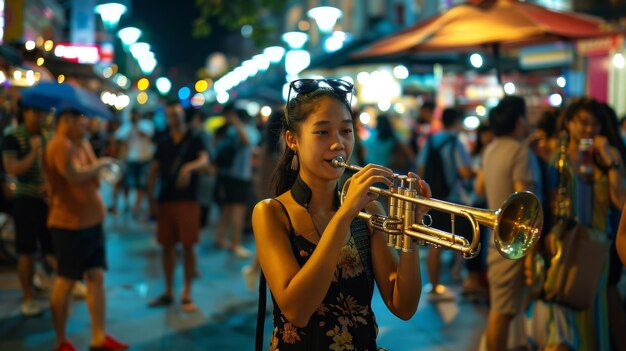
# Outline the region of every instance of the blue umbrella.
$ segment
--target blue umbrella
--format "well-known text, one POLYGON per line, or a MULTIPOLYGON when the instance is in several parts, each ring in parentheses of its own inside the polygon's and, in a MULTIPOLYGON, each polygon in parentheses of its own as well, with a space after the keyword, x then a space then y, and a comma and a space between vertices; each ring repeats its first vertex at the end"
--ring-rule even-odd
POLYGON ((63 110, 74 110, 90 117, 98 117, 106 119, 113 119, 113 114, 101 100, 97 96, 82 88, 69 84, 61 84, 54 82, 42 82, 30 88, 22 90, 22 101, 23 105, 43 109, 56 109, 58 113, 63 110))

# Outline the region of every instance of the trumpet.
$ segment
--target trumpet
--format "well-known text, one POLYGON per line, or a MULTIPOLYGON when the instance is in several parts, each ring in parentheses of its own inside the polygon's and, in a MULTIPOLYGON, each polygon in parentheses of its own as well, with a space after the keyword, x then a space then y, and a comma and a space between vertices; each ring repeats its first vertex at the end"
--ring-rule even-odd
MULTIPOLYGON (((368 191, 389 197, 388 216, 360 212, 358 217, 368 221, 371 226, 388 234, 388 245, 407 252, 413 251, 414 243, 421 245, 429 244, 438 247, 448 248, 460 252, 466 259, 475 257, 480 251, 480 224, 492 228, 496 248, 502 256, 508 259, 519 259, 528 253, 539 239, 543 222, 543 213, 540 201, 532 192, 525 191, 512 193, 497 210, 480 209, 456 204, 437 199, 422 197, 417 190, 417 179, 403 175, 393 174, 392 183, 388 190, 371 186, 368 191), (416 210, 418 204, 445 212, 450 212, 452 224, 456 215, 468 219, 472 229, 471 243, 465 237, 454 234, 454 229, 449 232, 430 227, 432 223, 416 223, 416 210)), ((362 167, 347 164, 342 156, 338 156, 332 160, 332 165, 338 168, 342 167, 358 172, 362 167)), ((340 201, 342 205, 352 178, 348 178, 342 187, 340 201)))

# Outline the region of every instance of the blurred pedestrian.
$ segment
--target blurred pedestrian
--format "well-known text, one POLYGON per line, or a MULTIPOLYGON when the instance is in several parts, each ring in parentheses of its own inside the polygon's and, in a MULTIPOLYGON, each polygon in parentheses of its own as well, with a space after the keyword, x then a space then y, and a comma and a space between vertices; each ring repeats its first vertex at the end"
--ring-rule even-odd
MULTIPOLYGON (((608 123, 605 107, 593 98, 581 97, 572 100, 563 111, 561 128, 565 133, 563 140, 565 151, 564 160, 558 152, 553 155, 549 164, 550 208, 553 216, 564 215, 563 211, 583 225, 598 232, 610 235, 610 210, 611 206, 621 209, 624 204, 626 193, 623 182, 623 160, 616 142, 619 138, 616 126, 608 123), (582 139, 592 140, 592 157, 583 159, 579 150, 582 139), (557 193, 562 178, 566 191, 565 195, 561 192, 557 193), (582 173, 588 169, 589 173, 582 173), (586 165, 587 169, 580 166, 586 165)), ((552 302, 546 303, 548 317, 541 329, 546 331, 545 336, 537 337, 537 346, 555 349, 582 350, 610 350, 610 332, 607 282, 609 270, 607 263, 596 288, 596 295, 591 307, 583 310, 571 308, 564 305, 552 302)), ((623 337, 623 328, 616 333, 623 337)))
MULTIPOLYGON (((526 190, 532 191, 537 180, 533 179, 530 150, 522 141, 526 138, 528 131, 525 101, 519 96, 507 96, 501 100, 497 106, 489 112, 489 122, 495 136, 484 152, 481 170, 477 176, 476 189, 479 194, 486 194, 488 209, 498 209, 511 193, 526 190)), ((510 260, 503 257, 497 250, 493 237, 490 237, 487 255, 487 274, 489 286, 489 300, 490 304, 485 335, 488 351, 498 351, 510 349, 509 339, 511 335, 526 335, 522 323, 512 323, 515 317, 519 316, 525 299, 523 260, 510 260), (512 325, 519 329, 512 328, 511 333, 509 330, 512 325)), ((524 345, 514 345, 514 347, 526 347, 526 337, 519 341, 524 345)))
POLYGON ((234 102, 224 107, 223 114, 227 121, 227 125, 224 136, 218 143, 216 147, 216 160, 220 159, 219 152, 230 147, 232 151, 228 157, 232 164, 221 168, 218 161, 218 177, 216 189, 216 200, 221 206, 221 215, 217 226, 216 241, 216 246, 228 249, 241 259, 251 257, 252 253, 242 246, 242 237, 249 201, 254 191, 252 182, 253 172, 252 162, 253 150, 260 141, 260 133, 256 127, 248 123, 250 118, 245 110, 237 108, 234 102), (231 235, 230 241, 225 238, 229 230, 231 235))
POLYGON ((382 114, 376 117, 376 125, 367 140, 364 141, 363 145, 365 149, 365 164, 373 163, 388 167, 399 173, 406 173, 412 167, 411 163, 413 159, 409 148, 399 140, 394 129, 389 116, 386 114, 382 114))
POLYGON ((200 137, 209 157, 209 161, 205 167, 198 171, 198 188, 197 198, 201 209, 200 224, 200 230, 204 229, 209 223, 215 185, 215 168, 212 166, 210 157, 213 153, 212 147, 213 143, 212 136, 205 128, 205 123, 207 116, 204 111, 191 107, 185 111, 186 122, 189 128, 200 137))
MULTIPOLYGON (((611 344, 615 349, 626 351, 626 335, 621 331, 626 330, 626 306, 623 305, 625 299, 621 295, 618 287, 622 278, 623 268, 618 255, 616 238, 622 209, 612 202, 609 211, 609 218, 608 233, 612 243, 609 256, 609 270, 607 282, 607 300, 608 304, 611 344)), ((601 103, 604 109, 606 117, 601 119, 602 130, 601 134, 605 135, 610 145, 618 151, 619 159, 621 165, 620 172, 622 180, 626 182, 626 170, 623 166, 626 159, 626 145, 619 132, 619 122, 616 112, 612 107, 605 103, 601 103)))
POLYGON ((17 271, 23 295, 20 307, 22 315, 27 316, 40 315, 41 309, 33 295, 33 280, 36 260, 39 252, 43 257, 44 261, 52 271, 57 268, 53 253, 50 235, 47 225, 48 208, 46 196, 46 191, 41 162, 45 142, 45 136, 42 130, 47 111, 27 106, 20 106, 18 113, 18 127, 14 129, 4 138, 2 146, 2 159, 7 175, 16 177, 17 181, 15 189, 12 194, 12 209, 16 238, 16 251, 18 255, 18 267, 17 271))
MULTIPOLYGON (((433 196, 438 199, 460 204, 471 205, 471 199, 463 184, 473 178, 474 174, 470 157, 464 145, 459 139, 459 134, 462 128, 460 112, 453 108, 446 108, 442 115, 444 129, 440 132, 434 134, 428 139, 418 155, 417 166, 417 173, 431 185, 433 196)), ((425 288, 429 301, 448 301, 454 299, 454 295, 440 282, 441 254, 441 249, 433 246, 428 246, 427 269, 430 284, 425 288)), ((433 227, 449 232, 452 230, 450 215, 446 212, 434 210, 430 212, 433 220, 433 227)), ((459 217, 455 222, 455 232, 459 234, 471 233, 472 231, 468 221, 459 217)))
POLYGON ((76 350, 67 338, 66 326, 69 313, 70 295, 76 282, 85 279, 87 288, 87 306, 90 314, 92 326, 91 345, 90 350, 124 350, 128 348, 126 344, 116 340, 105 332, 105 305, 104 272, 107 267, 103 224, 105 213, 104 205, 98 191, 99 183, 98 178, 100 171, 114 162, 110 157, 97 159, 86 137, 88 119, 80 112, 70 109, 61 108, 57 112, 55 135, 46 146, 44 164, 45 175, 49 185, 50 201, 50 209, 48 223, 52 236, 53 246, 58 263, 58 275, 55 280, 51 298, 53 321, 57 340, 55 350, 76 350))
MULTIPOLYGON (((281 140, 281 133, 283 126, 284 112, 279 109, 275 109, 271 114, 263 130, 263 140, 261 145, 260 160, 260 179, 258 192, 259 198, 263 199, 271 196, 271 182, 273 174, 280 157, 280 152, 284 146, 281 140)), ((255 255, 250 264, 243 267, 242 272, 246 286, 250 290, 254 290, 257 283, 257 279, 260 271, 260 267, 257 254, 255 255)))
MULTIPOLYGON (((488 296, 488 292, 486 272, 486 262, 487 250, 485 249, 488 245, 489 229, 485 226, 480 226, 480 241, 482 248, 475 258, 464 260, 467 270, 467 274, 463 281, 461 295, 467 299, 476 300, 486 299, 488 296)), ((482 123, 476 130, 476 142, 471 154, 472 164, 472 169, 475 174, 479 173, 483 160, 484 151, 488 145, 492 142, 495 137, 488 123, 482 123)), ((469 186, 471 189, 471 206, 477 208, 488 208, 486 197, 475 190, 475 183, 469 186)))
POLYGON ((413 152, 412 159, 415 159, 432 132, 432 123, 434 119, 435 105, 432 101, 424 101, 421 105, 419 109, 417 118, 409 139, 409 146, 411 151, 413 152))
MULTIPOLYGON (((119 128, 115 134, 117 139, 125 145, 125 168, 123 182, 125 192, 135 190, 135 202, 132 210, 132 214, 135 219, 141 218, 141 212, 142 203, 147 186, 147 179, 148 169, 154 153, 154 146, 152 142, 152 138, 154 134, 154 127, 151 120, 142 118, 138 110, 132 109, 130 115, 130 120, 119 128)), ((126 196, 130 195, 127 192, 126 196)))
POLYGON ((191 297, 191 283, 196 274, 196 260, 195 247, 199 240, 200 228, 200 208, 197 197, 198 173, 208 165, 207 150, 200 137, 186 126, 184 110, 179 101, 175 100, 167 102, 166 112, 169 133, 159 140, 151 166, 148 183, 148 195, 150 199, 150 211, 157 219, 157 239, 162 248, 162 262, 165 280, 165 292, 149 303, 150 307, 168 306, 173 302, 173 279, 176 260, 176 245, 180 242, 183 248, 184 287, 181 298, 181 307, 183 312, 193 313, 198 309, 191 297), (158 179, 160 183, 158 198, 155 198, 155 188, 158 179))

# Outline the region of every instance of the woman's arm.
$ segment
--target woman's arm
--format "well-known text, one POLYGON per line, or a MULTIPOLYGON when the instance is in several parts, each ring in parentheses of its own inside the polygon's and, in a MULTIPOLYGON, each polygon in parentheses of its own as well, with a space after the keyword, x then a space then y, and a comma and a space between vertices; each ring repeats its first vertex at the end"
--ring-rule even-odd
POLYGON ((594 150, 598 151, 601 161, 605 167, 608 167, 609 192, 611 203, 618 208, 622 208, 626 200, 626 190, 623 182, 621 169, 623 166, 623 161, 617 149, 609 144, 606 138, 601 136, 597 136, 593 144, 597 144, 594 150))
POLYGON ((256 205, 253 211, 252 220, 253 228, 259 261, 266 278, 268 285, 282 312, 291 323, 298 327, 306 326, 310 317, 320 305, 326 295, 332 281, 341 249, 347 240, 349 231, 349 225, 352 219, 348 214, 339 210, 333 217, 325 229, 315 250, 305 265, 300 267, 293 253, 289 238, 291 228, 282 208, 276 201, 268 200, 263 200, 256 205))
MULTIPOLYGON (((414 245, 414 252, 401 252, 398 261, 395 250, 387 247, 387 235, 382 231, 374 230, 372 237, 372 260, 374 268, 374 272, 379 291, 386 305, 393 314, 404 320, 410 319, 417 310, 421 293, 421 279, 419 257, 419 248, 414 245)), ((420 194, 427 197, 431 197, 430 188, 426 182, 420 179, 420 194)), ((420 205, 416 217, 419 222, 428 209, 420 205)), ((370 206, 369 210, 384 215, 384 211, 379 205, 377 209, 370 206)))

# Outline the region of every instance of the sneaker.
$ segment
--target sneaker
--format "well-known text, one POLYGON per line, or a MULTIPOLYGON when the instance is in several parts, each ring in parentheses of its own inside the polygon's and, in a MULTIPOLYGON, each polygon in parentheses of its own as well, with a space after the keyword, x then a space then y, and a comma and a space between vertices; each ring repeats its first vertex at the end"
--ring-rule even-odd
POLYGON ((53 351, 77 351, 77 350, 72 343, 68 341, 64 341, 55 348, 54 349, 53 351))
POLYGON ((128 349, 128 344, 119 341, 109 335, 107 335, 103 344, 99 346, 90 346, 89 350, 92 351, 122 351, 128 349))
POLYGON ((74 285, 74 287, 72 291, 72 295, 74 298, 81 299, 85 299, 87 295, 87 289, 85 284, 79 281, 77 281, 74 285))
POLYGON ((32 300, 28 300, 28 301, 23 302, 20 307, 21 312, 23 316, 28 317, 36 316, 41 315, 42 311, 40 307, 36 301, 32 300))
POLYGON ((53 285, 53 277, 47 274, 46 274, 44 270, 37 269, 34 274, 32 283, 35 290, 43 293, 51 290, 53 285))
POLYGON ((246 285, 247 289, 251 291, 255 291, 257 283, 258 271, 252 265, 248 265, 243 267, 241 272, 246 285))
POLYGON ((237 257, 242 259, 249 258, 252 256, 252 252, 241 246, 238 246, 232 249, 233 252, 237 257))
POLYGON ((438 284, 434 289, 431 284, 427 285, 424 290, 427 293, 427 297, 430 302, 442 302, 451 301, 455 300, 455 295, 450 291, 443 285, 438 284))

